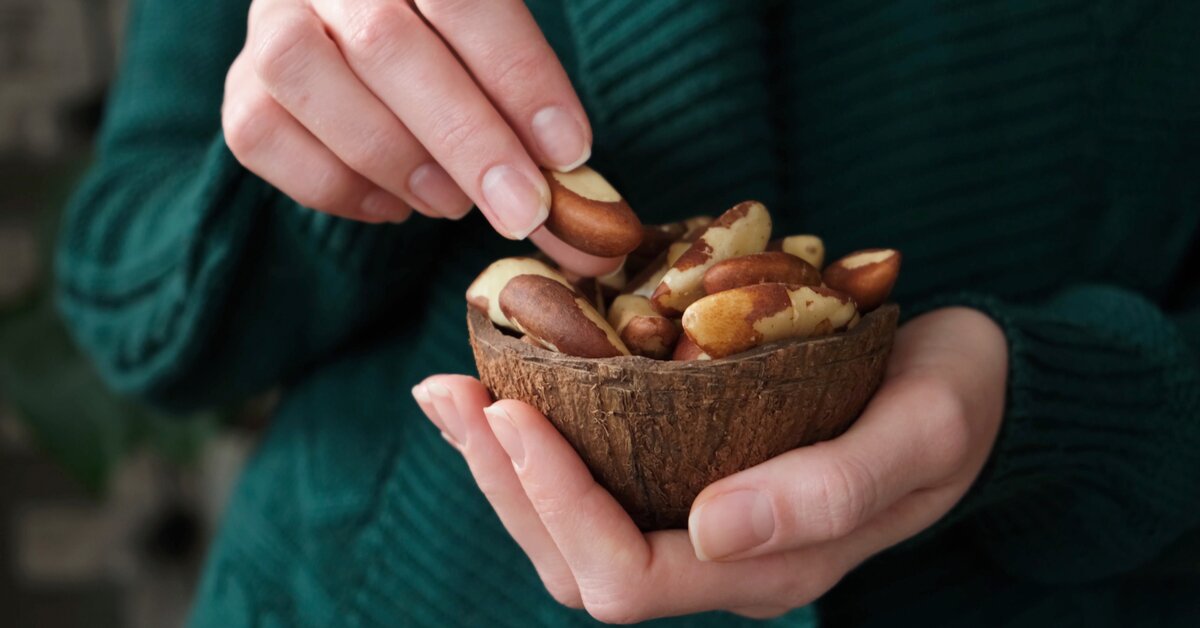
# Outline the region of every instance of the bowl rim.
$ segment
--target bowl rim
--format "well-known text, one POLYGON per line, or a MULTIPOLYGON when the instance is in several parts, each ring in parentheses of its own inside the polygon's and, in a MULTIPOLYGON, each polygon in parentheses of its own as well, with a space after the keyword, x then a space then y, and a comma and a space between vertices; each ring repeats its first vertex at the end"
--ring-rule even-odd
POLYGON ((684 372, 704 371, 716 366, 738 365, 747 362, 758 361, 771 354, 849 342, 878 329, 890 327, 886 334, 893 335, 899 316, 899 306, 891 301, 862 316, 858 324, 851 330, 817 338, 801 339, 787 339, 768 343, 746 351, 719 359, 680 361, 654 359, 636 355, 601 358, 585 358, 554 352, 522 341, 501 331, 485 313, 468 304, 467 324, 471 335, 494 346, 517 353, 524 359, 532 359, 540 361, 554 360, 556 364, 565 366, 578 365, 582 368, 594 368, 598 365, 608 365, 618 368, 647 368, 652 366, 659 371, 684 372))

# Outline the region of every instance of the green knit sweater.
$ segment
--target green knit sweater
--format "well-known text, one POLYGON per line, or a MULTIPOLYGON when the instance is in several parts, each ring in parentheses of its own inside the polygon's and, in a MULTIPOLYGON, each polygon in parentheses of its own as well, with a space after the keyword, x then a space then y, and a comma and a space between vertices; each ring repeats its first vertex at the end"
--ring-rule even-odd
MULTIPOLYGON (((537 0, 529 3, 576 85, 595 127, 595 165, 612 178, 647 223, 718 211, 748 197, 766 201, 782 233, 822 234, 833 256, 867 245, 902 249, 906 268, 895 295, 909 314, 947 303, 979 307, 1004 327, 1012 354, 1008 406, 992 458, 972 491, 935 529, 866 563, 819 603, 772 622, 786 626, 930 624, 1105 625, 1200 622, 1200 281, 1200 38, 1200 2, 1135 0, 806 0, 802 2, 645 0, 537 0)), ((196 626, 588 626, 588 616, 556 605, 475 486, 461 458, 420 415, 408 389, 432 372, 474 372, 464 328, 464 288, 486 262, 528 248, 501 240, 476 216, 458 224, 415 218, 402 225, 361 225, 305 210, 239 166, 222 140, 219 117, 224 73, 244 42, 248 0, 135 0, 125 56, 95 163, 69 209, 58 258, 62 312, 114 388, 174 409, 228 402, 281 384, 286 392, 268 433, 245 472, 208 561, 192 620, 196 626)), ((753 622, 715 613, 663 621, 662 625, 739 625, 753 622)))

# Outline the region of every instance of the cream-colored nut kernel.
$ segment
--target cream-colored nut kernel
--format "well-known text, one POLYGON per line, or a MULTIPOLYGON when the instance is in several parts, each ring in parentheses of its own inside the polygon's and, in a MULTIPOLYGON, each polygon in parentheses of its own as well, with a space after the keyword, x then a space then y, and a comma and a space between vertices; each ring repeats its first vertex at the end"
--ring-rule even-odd
POLYGON ((684 233, 680 240, 689 242, 693 241, 701 235, 715 220, 712 216, 702 215, 686 219, 682 223, 684 227, 684 233))
POLYGON ((511 257, 498 260, 487 267, 472 283, 467 289, 466 298, 469 304, 486 313, 494 324, 511 329, 516 329, 500 309, 499 302, 499 294, 504 287, 513 277, 526 274, 544 276, 567 286, 571 283, 559 272, 540 260, 529 257, 511 257))
POLYGON ((687 336, 704 352, 717 359, 745 351, 766 343, 789 338, 807 338, 831 333, 844 327, 856 313, 855 305, 848 296, 820 287, 804 286, 790 290, 785 284, 755 284, 712 294, 696 301, 683 314, 682 323, 687 336))
POLYGON ((744 201, 727 211, 709 226, 673 264, 663 276, 651 297, 655 309, 665 316, 677 316, 694 302, 704 296, 703 283, 704 273, 717 262, 739 256, 762 252, 769 239, 771 228, 771 218, 765 207, 756 201, 744 201))
POLYGON ((651 306, 648 298, 637 295, 628 294, 618 296, 613 302, 609 310, 608 321, 632 353, 656 359, 664 359, 671 355, 672 350, 679 336, 679 331, 674 322, 658 314, 651 306))
POLYGON ((625 200, 600 174, 587 166, 581 166, 565 174, 549 170, 542 170, 551 191, 551 212, 545 223, 549 231, 568 244, 586 253, 604 257, 619 257, 634 251, 642 241, 643 235, 642 225, 625 200))
POLYGON ((681 334, 675 348, 672 357, 672 361, 710 360, 713 358, 705 353, 685 334, 681 334))
POLYGON ((852 253, 829 265, 823 272, 824 283, 829 287, 850 295, 857 303, 861 312, 866 313, 875 309, 885 302, 892 290, 898 277, 901 263, 901 254, 893 249, 867 249, 852 253))
POLYGON ((517 329, 542 345, 562 353, 579 357, 598 358, 630 355, 629 351, 611 327, 588 302, 569 287, 544 276, 532 275, 520 275, 511 279, 499 294, 501 310, 517 329))
POLYGON ((821 272, 800 258, 784 252, 764 252, 724 260, 715 264, 705 272, 703 279, 704 292, 709 295, 729 289, 761 283, 779 283, 797 286, 806 285, 821 285, 821 272))
POLYGON ((785 252, 800 258, 819 270, 823 267, 825 255, 825 247, 823 241, 817 236, 809 234, 802 234, 775 240, 768 246, 768 250, 785 252))
POLYGON ((845 328, 858 314, 856 304, 850 296, 835 290, 818 286, 806 286, 788 291, 793 307, 793 337, 806 338, 826 335, 845 328))

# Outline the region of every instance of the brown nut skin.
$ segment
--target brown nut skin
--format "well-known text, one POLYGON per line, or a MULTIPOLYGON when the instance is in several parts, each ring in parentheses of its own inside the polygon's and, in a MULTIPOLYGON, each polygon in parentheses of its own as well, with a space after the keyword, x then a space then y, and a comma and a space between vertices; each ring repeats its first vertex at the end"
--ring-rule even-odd
POLYGON ((713 359, 709 355, 705 353, 686 334, 681 334, 677 343, 671 359, 675 361, 708 360, 713 359))
POLYGON ((850 295, 857 302, 860 312, 865 314, 875 309, 884 303, 892 291, 899 274, 901 262, 901 254, 893 249, 865 249, 850 254, 830 264, 823 272, 824 283, 829 287, 850 295))
POLYGON ((800 258, 784 252, 765 252, 723 260, 710 267, 703 276, 703 286, 706 293, 710 295, 726 290, 761 283, 779 283, 793 285, 820 285, 822 280, 820 271, 800 258))
POLYGON ((656 359, 664 359, 669 357, 679 336, 679 330, 674 321, 659 315, 651 306, 647 297, 628 294, 619 296, 614 300, 609 310, 608 320, 622 340, 633 354, 656 359))
POLYGON ((603 288, 594 277, 581 277, 574 279, 564 273, 567 276, 577 293, 585 298, 597 311, 602 316, 606 316, 606 305, 607 301, 604 296, 604 292, 603 288))
POLYGON ((706 229, 674 263, 664 275, 650 297, 653 305, 659 313, 669 317, 679 316, 690 304, 704 296, 703 275, 713 265, 723 260, 763 251, 769 239, 771 228, 771 217, 764 205, 756 201, 744 201, 729 209, 710 225, 706 229))
POLYGON ((544 225, 549 231, 568 244, 586 253, 603 257, 619 257, 634 251, 643 239, 642 225, 622 196, 598 173, 586 166, 581 166, 567 173, 543 170, 551 195, 550 213, 544 225))
POLYGON ((504 315, 499 306, 499 293, 512 278, 519 275, 528 274, 545 276, 564 285, 570 285, 567 278, 540 259, 533 257, 511 257, 497 260, 484 269, 470 285, 466 292, 466 299, 470 305, 486 313, 495 324, 510 329, 515 328, 504 315))
POLYGON ((538 275, 519 275, 509 280, 499 295, 500 308, 517 329, 542 346, 572 356, 594 358, 614 357, 631 354, 615 332, 590 304, 570 288, 552 279, 538 275))

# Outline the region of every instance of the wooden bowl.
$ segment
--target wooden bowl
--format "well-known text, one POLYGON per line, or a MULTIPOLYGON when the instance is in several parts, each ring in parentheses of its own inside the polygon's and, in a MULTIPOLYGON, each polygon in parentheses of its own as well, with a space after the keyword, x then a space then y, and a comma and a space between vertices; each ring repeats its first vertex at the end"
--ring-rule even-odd
POLYGON ((852 331, 823 338, 775 343, 720 360, 680 362, 658 361, 640 357, 584 359, 551 352, 525 343, 498 330, 484 313, 468 307, 468 328, 480 379, 495 397, 522 400, 541 410, 579 453, 599 483, 611 492, 643 530, 685 528, 692 501, 706 485, 798 447, 833 438, 849 428, 880 384, 893 341, 899 310, 890 303, 866 315, 852 331))

